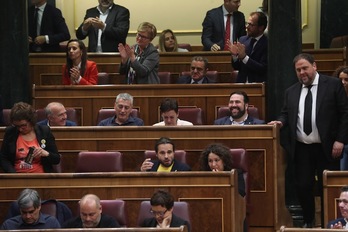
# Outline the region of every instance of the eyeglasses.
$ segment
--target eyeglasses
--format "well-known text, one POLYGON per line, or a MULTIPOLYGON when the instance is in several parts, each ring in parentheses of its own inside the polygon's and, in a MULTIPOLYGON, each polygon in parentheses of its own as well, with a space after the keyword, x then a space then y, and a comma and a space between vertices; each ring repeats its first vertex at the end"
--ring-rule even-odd
POLYGON ((251 26, 251 27, 255 26, 259 26, 258 25, 250 23, 251 22, 246 22, 245 25, 246 27, 251 26))
POLYGON ((200 67, 195 67, 191 66, 190 70, 191 68, 191 71, 194 71, 195 69, 199 72, 202 72, 204 69, 200 67))
POLYGON ((155 216, 157 216, 164 217, 164 216, 168 210, 166 208, 166 210, 162 212, 150 210, 150 214, 151 213, 155 216))
POLYGON ((12 126, 17 128, 18 129, 22 129, 27 127, 28 126, 28 122, 23 124, 17 125, 13 124, 12 126))
POLYGON ((138 33, 136 35, 137 38, 144 39, 151 39, 149 37, 142 35, 138 33))

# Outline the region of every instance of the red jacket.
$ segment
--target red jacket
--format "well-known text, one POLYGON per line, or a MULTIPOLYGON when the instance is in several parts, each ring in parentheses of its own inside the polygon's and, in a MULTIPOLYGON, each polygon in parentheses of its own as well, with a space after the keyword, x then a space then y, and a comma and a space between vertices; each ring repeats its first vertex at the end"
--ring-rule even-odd
MULTIPOLYGON (((98 79, 98 72, 96 63, 92 61, 87 60, 85 72, 80 81, 78 85, 97 85, 98 79)), ((66 63, 63 67, 62 74, 63 78, 62 83, 63 81, 63 85, 72 85, 69 75, 66 71, 66 63)))

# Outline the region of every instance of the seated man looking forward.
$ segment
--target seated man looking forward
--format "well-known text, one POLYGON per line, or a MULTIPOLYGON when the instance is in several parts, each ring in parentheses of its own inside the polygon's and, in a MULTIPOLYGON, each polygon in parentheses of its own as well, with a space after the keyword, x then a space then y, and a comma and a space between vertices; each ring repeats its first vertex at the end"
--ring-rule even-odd
POLYGON ((214 121, 214 125, 249 125, 260 124, 264 124, 266 123, 262 120, 257 119, 249 116, 247 111, 249 103, 249 98, 245 92, 243 91, 238 91, 231 93, 228 106, 230 111, 230 116, 225 116, 227 117, 220 118, 214 121))
POLYGON ((208 69, 208 59, 204 57, 200 56, 196 56, 192 58, 191 63, 190 72, 191 76, 182 76, 178 78, 177 83, 178 84, 205 84, 214 83, 216 82, 210 79, 206 76, 208 69))
POLYGON ((176 100, 171 98, 165 98, 161 103, 160 108, 161 116, 163 120, 163 121, 160 122, 153 125, 154 126, 176 126, 189 125, 193 125, 192 123, 184 120, 181 120, 178 118, 179 114, 178 110, 179 110, 178 104, 176 100))
POLYGON ((47 119, 40 121, 36 124, 42 125, 55 126, 76 126, 76 123, 67 119, 67 112, 63 104, 62 104, 58 102, 51 102, 45 107, 45 111, 47 119))
POLYGON ((161 137, 160 139, 156 141, 155 148, 156 155, 158 159, 159 160, 151 160, 150 158, 144 159, 146 160, 142 163, 141 170, 143 172, 147 171, 158 172, 164 172, 187 171, 191 171, 191 169, 188 165, 175 160, 174 156, 175 150, 175 146, 172 140, 166 137, 161 137))
POLYGON ((144 220, 141 226, 144 227, 155 227, 160 228, 179 227, 183 225, 187 225, 188 232, 190 232, 190 226, 189 222, 173 214, 174 201, 174 197, 168 192, 163 190, 157 190, 153 195, 150 200, 151 208, 151 212, 154 217, 144 219, 144 220))
POLYGON ((114 105, 115 112, 115 116, 110 117, 103 120, 99 122, 98 126, 143 126, 144 124, 143 120, 139 118, 131 116, 131 114, 133 106, 133 96, 127 93, 120 93, 116 98, 114 105))
POLYGON ((80 216, 72 219, 64 223, 63 228, 116 228, 120 227, 119 223, 112 217, 104 214, 102 214, 102 208, 99 197, 93 194, 88 194, 82 197, 79 202, 80 216))

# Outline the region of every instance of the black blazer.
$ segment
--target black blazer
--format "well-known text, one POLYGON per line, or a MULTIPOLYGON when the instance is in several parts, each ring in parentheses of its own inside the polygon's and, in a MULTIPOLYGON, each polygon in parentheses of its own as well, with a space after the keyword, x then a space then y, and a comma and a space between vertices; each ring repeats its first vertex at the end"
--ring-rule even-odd
MULTIPOLYGON (((190 232, 190 225, 188 221, 184 220, 183 219, 179 217, 174 214, 172 214, 172 218, 171 222, 170 227, 179 227, 183 225, 186 225, 188 229, 188 232, 190 232)), ((155 218, 146 218, 142 224, 141 227, 157 227, 157 222, 155 218)))
MULTIPOLYGON (((118 52, 118 44, 121 43, 125 44, 128 33, 130 22, 130 14, 128 9, 122 6, 115 4, 114 3, 105 21, 106 27, 101 37, 101 44, 103 52, 118 52)), ((91 26, 85 36, 82 31, 83 22, 76 32, 76 38, 83 40, 88 36, 89 41, 88 48, 88 52, 96 52, 98 39, 98 29, 96 29, 91 26)), ((99 17, 100 13, 96 7, 94 7, 87 10, 85 15, 84 20, 91 17, 99 17)))
MULTIPOLYGON (((248 76, 248 82, 265 82, 267 79, 267 75, 268 53, 268 39, 264 34, 254 46, 253 52, 249 56, 249 60, 245 65, 240 59, 234 62, 232 58, 232 64, 234 69, 239 70, 236 82, 245 83, 248 76)), ((247 47, 249 46, 252 37, 242 36, 239 41, 247 47)))
MULTIPOLYGON (((45 145, 45 150, 49 152, 49 157, 41 157, 41 162, 46 173, 53 172, 53 167, 51 166, 60 163, 60 157, 55 143, 55 139, 48 126, 35 125, 36 138, 40 146, 44 143, 45 145)), ((1 165, 4 171, 8 173, 15 173, 16 171, 14 167, 15 160, 16 154, 16 145, 17 139, 19 135, 19 131, 15 127, 11 126, 6 128, 0 152, 0 159, 1 165)))
MULTIPOLYGON (((191 76, 182 76, 177 79, 177 84, 191 84, 192 79, 191 76)), ((215 83, 216 83, 216 82, 212 80, 205 76, 204 75, 202 84, 215 83)))
MULTIPOLYGON (((348 102, 346 93, 341 82, 338 78, 331 77, 324 75, 319 75, 316 105, 316 123, 325 155, 329 161, 334 161, 331 155, 332 151, 333 143, 337 141, 347 144, 348 142, 348 102)), ((299 81, 286 90, 285 94, 284 103, 279 119, 283 124, 284 127, 288 126, 290 131, 290 151, 289 151, 293 158, 295 151, 297 122, 298 108, 302 85, 299 81)))
MULTIPOLYGON (((60 10, 49 4, 46 4, 42 17, 40 32, 40 35, 48 35, 49 39, 49 44, 44 44, 41 46, 42 52, 59 52, 60 48, 59 43, 70 39, 70 34, 67 26, 60 10)), ((34 19, 35 6, 31 6, 28 10, 28 33, 30 37, 34 40, 35 34, 36 34, 33 29, 34 19)), ((30 52, 33 52, 33 44, 30 44, 29 47, 30 52)))
MULTIPOLYGON (((180 171, 191 171, 191 167, 188 166, 188 165, 175 160, 174 158, 174 165, 172 167, 171 172, 180 171)), ((156 172, 160 164, 158 160, 154 160, 150 162, 153 162, 154 164, 150 170, 147 171, 152 172, 156 172)))
MULTIPOLYGON (((223 11, 222 6, 213 9, 208 11, 202 24, 203 28, 201 39, 202 43, 204 47, 204 50, 209 51, 211 50, 211 45, 215 44, 219 45, 222 51, 224 48, 224 41, 225 33, 224 18, 223 11)), ((241 37, 241 36, 246 35, 245 20, 245 15, 241 12, 237 11, 233 13, 233 41, 235 41, 241 37)))

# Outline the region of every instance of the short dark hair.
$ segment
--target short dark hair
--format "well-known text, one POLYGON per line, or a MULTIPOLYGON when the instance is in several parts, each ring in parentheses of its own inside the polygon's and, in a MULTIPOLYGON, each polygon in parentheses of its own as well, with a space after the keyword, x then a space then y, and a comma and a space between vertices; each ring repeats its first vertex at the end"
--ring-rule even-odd
POLYGON ((202 56, 194 56, 191 60, 191 64, 193 60, 194 61, 204 62, 204 68, 207 69, 208 67, 208 59, 202 56))
POLYGON ((310 64, 314 64, 315 60, 313 56, 311 54, 305 53, 301 53, 296 56, 295 57, 293 60, 293 61, 294 66, 299 60, 303 59, 307 60, 310 64))
POLYGON ((157 190, 153 195, 151 198, 150 202, 151 206, 157 206, 159 205, 166 208, 168 210, 170 210, 174 205, 174 198, 168 191, 162 190, 157 190))
POLYGON ((214 144, 209 144, 202 152, 199 159, 200 163, 200 169, 203 171, 209 171, 211 170, 208 163, 208 157, 210 153, 213 153, 220 157, 224 164, 224 171, 230 171, 232 168, 232 159, 230 151, 230 149, 224 145, 219 143, 212 143, 214 144))
POLYGON ((15 103, 10 112, 10 120, 12 124, 15 121, 27 120, 33 127, 36 123, 36 115, 35 111, 32 106, 24 102, 17 102, 19 103, 15 103))
POLYGON ((344 186, 341 188, 341 192, 348 192, 348 186, 344 186))
POLYGON ((171 144, 173 147, 173 153, 175 150, 175 146, 173 142, 170 138, 166 137, 162 137, 156 141, 155 146, 155 151, 157 155, 158 151, 158 146, 162 144, 171 144))
POLYGON ((267 19, 267 16, 262 12, 252 12, 250 15, 250 16, 257 15, 258 18, 257 23, 258 26, 264 26, 264 31, 267 27, 268 21, 267 19))
POLYGON ((242 95, 244 99, 244 103, 249 103, 249 98, 246 92, 242 91, 235 91, 230 94, 230 99, 231 97, 231 96, 235 94, 240 95, 242 95))
POLYGON ((339 77, 340 73, 342 73, 342 72, 348 75, 348 66, 340 66, 334 71, 333 76, 335 77, 339 77))
POLYGON ((169 98, 165 98, 161 103, 160 108, 160 112, 162 113, 167 112, 171 110, 174 110, 177 114, 178 112, 178 101, 177 103, 176 99, 169 98))

